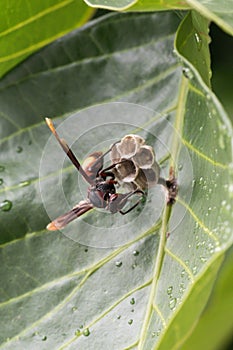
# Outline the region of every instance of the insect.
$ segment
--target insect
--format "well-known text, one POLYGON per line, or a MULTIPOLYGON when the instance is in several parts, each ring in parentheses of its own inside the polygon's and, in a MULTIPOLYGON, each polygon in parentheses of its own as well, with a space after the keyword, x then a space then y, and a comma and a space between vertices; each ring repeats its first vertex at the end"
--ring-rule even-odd
POLYGON ((140 202, 144 195, 144 191, 137 187, 126 193, 116 193, 116 186, 118 182, 115 177, 114 170, 116 166, 126 163, 127 159, 121 159, 104 169, 103 170, 104 158, 107 153, 111 152, 114 147, 119 141, 112 145, 106 153, 99 152, 95 152, 89 155, 87 159, 84 162, 82 166, 72 151, 67 144, 64 139, 61 139, 56 131, 51 119, 46 118, 46 123, 71 161, 89 185, 87 196, 87 199, 80 202, 72 209, 63 215, 60 216, 47 225, 47 230, 54 231, 64 228, 67 224, 95 207, 109 210, 112 214, 118 212, 124 215, 128 213, 136 207, 140 202), (130 197, 135 195, 139 197, 135 203, 130 208, 125 211, 123 209, 127 203, 130 197))

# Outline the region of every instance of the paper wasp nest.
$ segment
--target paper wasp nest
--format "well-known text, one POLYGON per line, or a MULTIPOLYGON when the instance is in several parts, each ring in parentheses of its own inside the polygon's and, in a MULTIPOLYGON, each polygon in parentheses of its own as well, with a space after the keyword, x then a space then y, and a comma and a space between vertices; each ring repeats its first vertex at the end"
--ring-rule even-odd
POLYGON ((152 147, 145 144, 145 140, 141 137, 137 135, 126 135, 120 142, 115 144, 112 148, 110 156, 113 163, 123 162, 116 165, 113 171, 118 181, 131 185, 134 188, 138 188, 144 190, 150 187, 155 185, 158 181, 160 173, 160 169, 158 164, 155 159, 154 151, 152 147))

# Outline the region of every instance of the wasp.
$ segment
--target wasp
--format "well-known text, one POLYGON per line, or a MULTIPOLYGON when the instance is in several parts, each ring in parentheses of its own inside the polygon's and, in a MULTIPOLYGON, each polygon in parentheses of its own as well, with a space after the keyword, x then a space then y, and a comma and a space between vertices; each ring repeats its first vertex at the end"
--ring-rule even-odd
POLYGON ((126 193, 117 193, 116 190, 117 181, 113 170, 119 165, 123 164, 128 160, 124 159, 119 160, 108 167, 104 169, 104 158, 108 153, 112 151, 115 145, 121 141, 118 141, 112 145, 108 151, 104 153, 98 151, 91 154, 84 161, 82 166, 71 149, 67 144, 65 140, 60 138, 55 128, 51 119, 46 118, 46 123, 68 157, 84 179, 89 185, 87 193, 87 199, 81 201, 69 211, 57 218, 47 225, 47 230, 54 231, 64 228, 67 224, 94 208, 100 208, 108 210, 113 214, 118 212, 123 215, 127 214, 138 205, 145 194, 143 190, 139 188, 135 188, 126 193), (136 202, 128 209, 124 211, 123 209, 127 203, 130 197, 135 195, 139 197, 136 202))

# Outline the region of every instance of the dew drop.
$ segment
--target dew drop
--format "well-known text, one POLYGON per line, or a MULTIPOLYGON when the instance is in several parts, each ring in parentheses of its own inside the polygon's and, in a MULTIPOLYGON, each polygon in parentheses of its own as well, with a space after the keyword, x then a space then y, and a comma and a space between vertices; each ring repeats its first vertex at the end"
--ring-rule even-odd
POLYGON ((72 312, 75 312, 77 309, 77 307, 75 306, 73 307, 72 308, 72 312))
POLYGON ((182 69, 182 71, 183 73, 186 78, 190 80, 193 78, 193 74, 189 68, 185 67, 182 69))
POLYGON ((81 334, 80 328, 79 330, 78 328, 75 332, 75 336, 80 336, 81 334))
POLYGON ((177 299, 176 298, 172 298, 169 302, 169 306, 171 310, 174 310, 176 306, 177 302, 177 299))
POLYGON ((197 32, 194 33, 195 39, 197 46, 198 51, 200 51, 202 46, 202 40, 200 36, 197 32))
POLYGON ((2 165, 0 165, 0 172, 3 172, 5 169, 6 168, 2 165))
POLYGON ((178 169, 180 172, 183 168, 183 164, 179 164, 178 167, 178 169))
POLYGON ((3 183, 3 179, 1 177, 0 179, 0 185, 4 184, 3 183))
POLYGON ((130 319, 128 322, 129 325, 132 325, 133 321, 133 319, 130 319))
POLYGON ((85 336, 89 336, 90 335, 90 331, 89 328, 87 328, 83 330, 83 335, 85 336))
POLYGON ((184 282, 180 283, 179 290, 181 294, 182 292, 182 295, 185 289, 184 283, 182 283, 184 282))
POLYGON ((139 251, 135 250, 134 249, 133 254, 134 256, 138 256, 139 255, 139 251))
POLYGON ((194 275, 197 273, 197 266, 195 266, 197 265, 193 266, 192 271, 194 275))
POLYGON ((42 339, 42 341, 46 341, 47 340, 47 336, 43 336, 42 339))
POLYGON ((130 304, 134 305, 135 303, 135 299, 133 297, 130 301, 130 304))
POLYGON ((117 319, 120 319, 121 317, 121 315, 119 315, 118 314, 117 319))
POLYGON ((18 146, 16 150, 17 153, 21 153, 23 150, 24 149, 20 146, 18 146))
POLYGON ((0 209, 3 211, 10 211, 12 207, 12 202, 8 200, 4 200, 1 204, 0 202, 0 209))
POLYGON ((167 289, 167 294, 170 295, 171 295, 173 290, 173 286, 169 286, 167 289))
POLYGON ((122 265, 122 261, 116 261, 115 266, 117 267, 121 267, 122 265))
POLYGON ((207 261, 207 258, 203 256, 200 256, 200 261, 203 263, 207 261))

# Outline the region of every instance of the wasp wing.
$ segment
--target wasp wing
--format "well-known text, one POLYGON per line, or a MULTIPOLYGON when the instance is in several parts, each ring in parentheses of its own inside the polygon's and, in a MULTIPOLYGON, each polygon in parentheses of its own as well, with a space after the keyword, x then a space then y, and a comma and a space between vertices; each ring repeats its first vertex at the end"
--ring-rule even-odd
POLYGON ((66 213, 60 216, 47 225, 46 229, 47 228, 50 231, 55 231, 63 228, 69 223, 85 213, 90 210, 93 209, 93 205, 88 201, 82 201, 77 205, 73 208, 73 209, 66 213))

